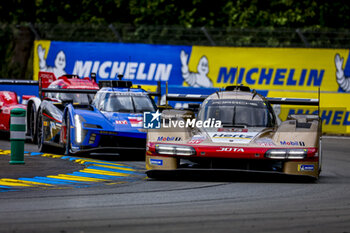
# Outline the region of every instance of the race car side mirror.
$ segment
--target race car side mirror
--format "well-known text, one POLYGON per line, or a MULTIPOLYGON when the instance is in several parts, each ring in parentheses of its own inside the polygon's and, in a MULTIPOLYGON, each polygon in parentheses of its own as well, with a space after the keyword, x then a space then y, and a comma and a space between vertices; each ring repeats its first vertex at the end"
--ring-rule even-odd
POLYGON ((92 73, 90 74, 91 80, 93 80, 96 84, 96 73, 92 73))

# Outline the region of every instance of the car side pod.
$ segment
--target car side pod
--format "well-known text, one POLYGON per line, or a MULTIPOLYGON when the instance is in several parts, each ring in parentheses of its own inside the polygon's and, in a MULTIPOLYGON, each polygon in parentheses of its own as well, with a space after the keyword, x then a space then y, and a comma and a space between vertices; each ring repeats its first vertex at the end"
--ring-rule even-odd
POLYGON ((25 137, 26 125, 25 123, 26 109, 16 108, 11 110, 10 136, 11 146, 11 159, 9 163, 10 164, 24 164, 24 147, 25 137))

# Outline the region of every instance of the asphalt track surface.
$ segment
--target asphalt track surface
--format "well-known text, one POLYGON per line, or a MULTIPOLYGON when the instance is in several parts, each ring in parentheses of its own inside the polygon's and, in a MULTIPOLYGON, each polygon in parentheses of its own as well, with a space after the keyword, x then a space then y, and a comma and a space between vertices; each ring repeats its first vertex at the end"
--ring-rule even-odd
MULTIPOLYGON (((314 183, 294 182, 279 180, 268 180, 260 179, 227 181, 224 177, 217 177, 216 182, 204 179, 175 181, 159 181, 147 179, 116 185, 94 186, 86 188, 47 190, 30 190, 19 192, 8 192, 0 193, 0 232, 75 232, 79 233, 92 232, 350 232, 350 140, 343 138, 328 138, 323 140, 323 171, 319 180, 314 183)), ((143 166, 145 162, 139 161, 124 161, 135 166, 143 166)), ((6 146, 7 141, 0 141, 0 146, 6 146)), ((27 149, 36 148, 27 144, 27 149)))

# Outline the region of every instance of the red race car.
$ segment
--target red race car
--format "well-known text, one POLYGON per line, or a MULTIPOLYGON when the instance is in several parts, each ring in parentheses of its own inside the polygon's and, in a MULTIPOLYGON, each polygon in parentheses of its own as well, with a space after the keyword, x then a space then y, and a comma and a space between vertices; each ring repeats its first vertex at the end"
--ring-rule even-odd
POLYGON ((16 93, 11 91, 0 91, 0 131, 7 132, 11 131, 10 130, 10 114, 11 110, 15 108, 19 108, 26 109, 26 104, 28 100, 29 99, 33 97, 34 96, 27 95, 23 95, 22 98, 22 103, 18 103, 18 97, 16 93))

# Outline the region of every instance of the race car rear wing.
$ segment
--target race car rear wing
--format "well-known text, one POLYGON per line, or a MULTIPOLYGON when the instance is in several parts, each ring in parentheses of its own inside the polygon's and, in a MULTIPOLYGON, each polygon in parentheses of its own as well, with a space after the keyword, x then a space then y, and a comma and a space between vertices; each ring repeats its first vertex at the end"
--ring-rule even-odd
MULTIPOLYGON (((320 100, 320 88, 318 91, 318 99, 314 99, 292 98, 286 98, 266 97, 266 99, 272 104, 295 105, 317 106, 319 107, 320 103, 319 98, 320 100)), ((188 101, 201 102, 205 100, 209 95, 193 94, 174 94, 168 93, 168 86, 166 82, 166 104, 167 106, 167 101, 188 101)), ((250 88, 246 86, 240 85, 241 86, 238 85, 234 86, 227 86, 224 91, 233 91, 238 90, 240 91, 251 92, 250 88)), ((256 94, 256 90, 251 91, 256 94)))
POLYGON ((209 95, 191 94, 172 94, 170 93, 166 95, 166 101, 190 101, 201 102, 205 100, 209 95))
POLYGON ((38 85, 38 81, 30 80, 3 80, 1 79, 0 81, 0 85, 31 85, 35 86, 38 85))
MULTIPOLYGON (((39 74, 39 82, 35 82, 40 84, 39 85, 39 95, 41 99, 44 98, 44 93, 46 92, 57 93, 79 93, 92 94, 96 94, 98 90, 80 89, 64 89, 48 88, 48 87, 52 82, 56 80, 56 78, 54 74, 50 72, 44 72, 40 71, 39 74)), ((121 79, 118 81, 110 80, 108 81, 106 80, 99 82, 99 87, 124 87, 129 88, 133 85, 131 81, 123 81, 121 80, 122 74, 117 76, 121 79)), ((161 90, 161 85, 160 81, 158 81, 157 86, 157 88, 156 92, 148 92, 149 95, 158 97, 158 105, 160 104, 161 90)), ((96 81, 96 74, 92 73, 90 78, 96 81)), ((64 76, 71 77, 76 76, 74 75, 66 75, 64 76)), ((141 88, 140 86, 137 87, 141 88)))
MULTIPOLYGON (((100 88, 105 87, 117 87, 128 88, 132 88, 133 85, 131 81, 125 81, 121 80, 123 76, 124 75, 119 75, 117 76, 121 79, 119 80, 107 80, 99 81, 99 83, 98 83, 100 88)), ((148 95, 156 97, 158 97, 158 103, 156 104, 160 105, 161 95, 161 83, 159 80, 157 83, 157 88, 155 92, 148 92, 148 95)), ((141 88, 141 86, 137 84, 137 88, 141 88)))
MULTIPOLYGON (((48 88, 49 85, 57 79, 54 74, 55 73, 50 72, 46 72, 40 71, 38 76, 39 78, 39 82, 38 80, 39 86, 39 95, 40 99, 42 99, 46 96, 44 96, 44 93, 48 92, 46 93, 78 93, 95 94, 99 90, 79 89, 64 89, 48 88)), ((68 78, 75 77, 74 75, 64 75, 68 78)))
POLYGON ((268 103, 275 104, 292 105, 297 105, 314 106, 319 106, 319 99, 312 99, 294 98, 283 98, 267 97, 266 99, 270 102, 268 103))
MULTIPOLYGON (((45 88, 41 88, 42 93, 43 92, 60 93, 83 93, 94 94, 98 92, 98 90, 94 90, 80 89, 63 89, 45 88)), ((155 91, 157 92, 148 92, 149 95, 154 96, 160 97, 161 96, 161 92, 159 91, 155 91)))

